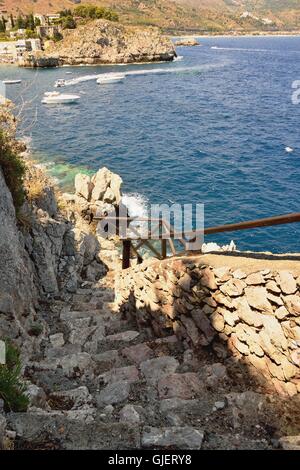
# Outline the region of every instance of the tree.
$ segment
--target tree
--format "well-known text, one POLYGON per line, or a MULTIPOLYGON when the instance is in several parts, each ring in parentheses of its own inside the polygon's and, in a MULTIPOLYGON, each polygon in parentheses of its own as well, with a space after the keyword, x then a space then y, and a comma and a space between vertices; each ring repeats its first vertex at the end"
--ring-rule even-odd
POLYGON ((73 17, 71 16, 65 16, 67 17, 63 17, 61 24, 62 24, 63 29, 75 29, 77 25, 73 17))
POLYGON ((35 23, 33 14, 31 14, 26 17, 26 28, 33 30, 35 29, 35 23))
POLYGON ((15 25, 14 19, 12 13, 10 16, 11 26, 12 29, 13 27, 14 29, 15 25))
POLYGON ((24 29, 26 27, 26 23, 24 19, 20 14, 17 18, 16 22, 17 28, 18 29, 24 29))
POLYGON ((98 19, 103 18, 107 19, 111 21, 118 21, 118 17, 117 13, 110 9, 102 7, 98 7, 93 5, 80 5, 74 9, 74 11, 75 15, 83 18, 92 19, 98 19))
POLYGON ((3 15, 2 17, 2 21, 4 29, 4 33, 6 30, 6 25, 7 21, 4 17, 3 15))
POLYGON ((4 25, 2 20, 0 18, 0 33, 4 33, 5 31, 5 25, 4 25))
POLYGON ((66 17, 73 16, 72 13, 73 12, 69 9, 65 9, 59 12, 61 18, 66 17))

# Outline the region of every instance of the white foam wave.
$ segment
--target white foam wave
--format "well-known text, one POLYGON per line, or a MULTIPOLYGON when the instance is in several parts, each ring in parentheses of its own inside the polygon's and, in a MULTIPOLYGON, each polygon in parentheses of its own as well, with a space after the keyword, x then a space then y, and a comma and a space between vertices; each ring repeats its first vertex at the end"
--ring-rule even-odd
POLYGON ((139 217, 144 218, 148 216, 147 205, 148 207, 148 201, 146 197, 140 194, 136 193, 127 193, 129 194, 124 194, 122 197, 122 203, 128 208, 128 212, 130 217, 139 217))
POLYGON ((274 50, 262 49, 242 48, 226 47, 212 46, 211 49, 218 50, 225 50, 234 51, 251 52, 274 52, 274 50))
MULTIPOLYGON (((212 64, 206 64, 198 66, 180 67, 164 67, 152 69, 142 69, 129 71, 125 72, 125 76, 137 76, 142 75, 161 74, 178 73, 201 72, 216 68, 224 67, 227 63, 225 60, 224 62, 212 64)), ((84 82, 95 80, 99 78, 109 78, 115 76, 115 71, 110 73, 88 75, 75 78, 65 81, 65 86, 72 86, 84 82)))
MULTIPOLYGON (((138 193, 131 193, 122 195, 122 203, 127 207, 129 216, 131 217, 144 218, 148 218, 148 212, 147 208, 149 203, 146 197, 138 193)), ((143 232, 147 233, 148 227, 147 222, 140 221, 136 220, 138 221, 131 222, 130 226, 137 228, 139 233, 143 233, 143 232)), ((134 237, 135 235, 135 231, 129 234, 134 237)))
POLYGON ((178 56, 174 58, 173 61, 174 62, 182 61, 184 57, 182 56, 178 56))

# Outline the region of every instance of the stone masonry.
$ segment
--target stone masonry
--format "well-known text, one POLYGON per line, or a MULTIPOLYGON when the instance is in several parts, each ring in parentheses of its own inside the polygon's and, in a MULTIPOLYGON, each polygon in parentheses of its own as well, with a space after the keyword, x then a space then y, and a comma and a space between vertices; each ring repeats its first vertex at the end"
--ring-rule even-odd
POLYGON ((117 302, 120 309, 127 318, 134 318, 141 329, 150 327, 160 338, 173 333, 187 346, 197 350, 202 347, 213 349, 222 355, 232 355, 243 363, 251 375, 260 381, 264 381, 267 387, 274 387, 279 394, 292 396, 300 392, 300 275, 286 270, 275 271, 251 267, 251 272, 224 266, 211 266, 203 263, 203 256, 191 260, 187 258, 159 261, 149 261, 120 273, 116 285, 117 302))

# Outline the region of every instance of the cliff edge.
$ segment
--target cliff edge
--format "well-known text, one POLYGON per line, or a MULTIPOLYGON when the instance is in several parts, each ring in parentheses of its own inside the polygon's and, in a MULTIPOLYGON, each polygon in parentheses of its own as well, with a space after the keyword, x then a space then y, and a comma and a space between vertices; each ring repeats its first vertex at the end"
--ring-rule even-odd
POLYGON ((63 39, 57 43, 53 43, 43 52, 27 53, 20 64, 21 66, 32 67, 49 67, 65 65, 74 65, 85 64, 89 65, 167 61, 172 61, 176 56, 176 52, 171 40, 161 35, 158 29, 154 28, 150 28, 146 29, 142 28, 126 26, 105 20, 95 20, 79 27, 74 30, 66 30, 63 39))

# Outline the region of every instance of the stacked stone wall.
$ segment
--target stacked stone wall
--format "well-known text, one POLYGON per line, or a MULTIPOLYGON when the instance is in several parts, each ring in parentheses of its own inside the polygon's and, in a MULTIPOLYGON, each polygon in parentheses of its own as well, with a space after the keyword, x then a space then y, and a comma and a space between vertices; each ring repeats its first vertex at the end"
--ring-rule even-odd
POLYGON ((127 317, 133 318, 141 329, 151 327, 159 337, 175 333, 185 346, 197 349, 201 347, 212 348, 221 355, 231 354, 244 362, 253 374, 261 377, 281 394, 293 395, 300 392, 300 275, 287 270, 255 269, 251 263, 251 272, 226 266, 217 267, 203 264, 203 256, 191 261, 187 258, 163 261, 151 260, 140 265, 121 272, 116 283, 116 299, 122 313, 127 317))

